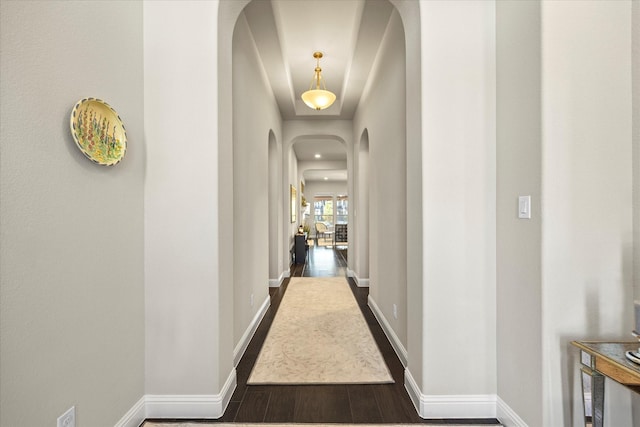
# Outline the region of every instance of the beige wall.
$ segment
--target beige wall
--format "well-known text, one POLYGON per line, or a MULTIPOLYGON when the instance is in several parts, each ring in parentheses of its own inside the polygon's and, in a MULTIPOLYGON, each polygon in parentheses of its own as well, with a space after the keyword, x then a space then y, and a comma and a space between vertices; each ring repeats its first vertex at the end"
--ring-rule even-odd
MULTIPOLYGON (((568 343, 574 339, 625 339, 631 327, 632 271, 632 201, 631 86, 631 14, 631 2, 498 2, 498 217, 498 294, 498 396, 529 425, 583 425, 577 353, 568 343), (515 219, 517 195, 532 195, 533 215, 531 220, 515 219), (533 368, 522 372, 522 364, 533 368), (514 375, 522 381, 513 382, 514 375)), ((634 426, 630 409, 633 395, 615 383, 607 382, 606 421, 608 425, 634 426)))
MULTIPOLYGON (((573 339, 628 339, 632 324, 632 287, 633 283, 632 232, 631 2, 587 1, 561 2, 542 2, 542 277, 543 354, 542 381, 544 385, 543 425, 583 425, 580 416, 578 354, 568 343, 573 339)), ((606 417, 609 425, 630 426, 630 392, 608 382, 606 417)))
MULTIPOLYGON (((146 393, 154 395, 217 395, 232 374, 233 330, 227 323, 233 318, 233 284, 221 276, 232 270, 233 264, 221 258, 228 255, 228 238, 222 234, 232 228, 227 220, 221 228, 217 221, 224 215, 233 214, 232 200, 224 199, 218 188, 218 161, 223 155, 218 144, 217 106, 218 88, 217 51, 202 48, 203 39, 215 45, 216 40, 214 28, 217 22, 218 3, 195 1, 144 2, 145 134, 147 145, 147 157, 144 199, 145 205, 145 286, 146 393), (228 209, 218 210, 219 202, 228 209)), ((230 170, 222 189, 232 185, 230 170)), ((225 158, 220 163, 230 166, 230 162, 225 158)), ((231 67, 231 59, 223 65, 231 67)))
MULTIPOLYGON (((634 219, 634 300, 640 300, 640 0, 633 0, 632 5, 632 65, 633 107, 633 167, 634 219)), ((633 415, 635 420, 640 420, 640 397, 633 401, 633 415)))
POLYGON ((635 290, 634 295, 636 300, 640 301, 640 0, 634 0, 632 3, 632 46, 633 56, 632 60, 633 110, 633 180, 634 202, 634 286, 635 290))
POLYGON ((1 289, 0 302, 0 425, 15 427, 50 426, 71 406, 76 406, 76 426, 114 425, 144 395, 144 361, 143 188, 145 168, 145 142, 143 132, 143 9, 140 1, 118 3, 86 1, 68 2, 1 1, 0 8, 0 88, 1 153, 0 174, 1 289), (122 162, 112 167, 99 166, 86 159, 75 146, 69 130, 69 117, 75 102, 84 97, 102 97, 118 111, 127 129, 128 149, 122 162))
MULTIPOLYGON (((495 1, 427 1, 420 3, 422 52, 422 191, 423 235, 423 327, 422 388, 427 396, 449 396, 454 403, 458 395, 480 395, 479 404, 470 410, 476 417, 480 413, 489 414, 494 407, 491 400, 496 391, 496 337, 495 242, 496 194, 495 99, 496 93, 495 70, 495 1), (465 348, 472 350, 474 364, 467 365, 469 352, 459 352, 460 341, 465 341, 465 348), (469 366, 468 370, 455 369, 460 366, 469 366)), ((424 404, 435 411, 447 411, 446 407, 438 406, 438 399, 428 400, 424 404)))
MULTIPOLYGON (((407 314, 408 323, 407 328, 407 352, 411 354, 408 363, 409 367, 418 387, 422 387, 423 370, 422 365, 425 345, 423 331, 424 316, 423 305, 424 292, 423 287, 423 222, 422 177, 423 173, 422 162, 422 86, 421 19, 421 3, 401 0, 391 0, 392 5, 396 8, 401 18, 405 34, 405 64, 406 70, 405 89, 406 105, 405 109, 406 129, 406 186, 407 202, 405 211, 406 223, 411 225, 412 232, 406 234, 407 314)), ((356 141, 361 142, 362 134, 355 134, 356 141)), ((368 273, 369 266, 367 261, 365 269, 368 273)), ((349 253, 349 261, 355 258, 349 253)), ((357 200, 359 194, 354 194, 357 200)))
POLYGON ((359 212, 369 208, 370 227, 369 242, 370 260, 369 281, 369 294, 378 306, 406 349, 407 342, 407 323, 406 238, 407 228, 405 211, 406 201, 406 163, 405 64, 404 33, 400 16, 394 10, 388 25, 366 86, 366 90, 356 112, 353 133, 357 138, 355 152, 359 152, 360 136, 367 128, 369 139, 369 166, 371 171, 369 183, 370 199, 368 205, 355 207, 359 212), (393 304, 397 306, 397 319, 393 314, 393 304))
POLYGON ((541 134, 540 1, 500 1, 496 3, 497 53, 497 293, 497 372, 498 396, 530 426, 542 426, 542 383, 540 374, 542 357, 541 344, 542 309, 541 300, 541 134), (531 219, 517 219, 518 198, 530 194, 533 208, 531 219))
MULTIPOLYGON (((237 345, 259 308, 268 297, 269 272, 268 267, 269 242, 268 221, 269 189, 268 152, 269 132, 274 131, 276 141, 281 141, 281 123, 280 114, 265 74, 244 14, 238 20, 234 34, 233 77, 233 192, 234 196, 233 217, 234 238, 232 244, 234 253, 234 343, 237 345)), ((281 169, 281 160, 277 166, 281 169)))

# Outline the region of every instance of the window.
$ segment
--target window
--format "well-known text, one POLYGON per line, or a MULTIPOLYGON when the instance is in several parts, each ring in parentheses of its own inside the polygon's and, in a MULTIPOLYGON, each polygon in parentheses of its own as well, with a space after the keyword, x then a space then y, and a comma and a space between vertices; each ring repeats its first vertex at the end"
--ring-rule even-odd
POLYGON ((348 224, 348 197, 345 195, 338 195, 335 200, 335 203, 333 196, 317 196, 314 198, 313 209, 314 207, 313 218, 314 222, 322 222, 329 227, 333 227, 335 220, 335 224, 348 224))
POLYGON ((332 196, 316 196, 314 199, 314 222, 322 222, 329 227, 333 226, 333 217, 334 213, 333 198, 332 196))
POLYGON ((348 224, 348 199, 346 195, 338 195, 336 202, 336 224, 348 224))

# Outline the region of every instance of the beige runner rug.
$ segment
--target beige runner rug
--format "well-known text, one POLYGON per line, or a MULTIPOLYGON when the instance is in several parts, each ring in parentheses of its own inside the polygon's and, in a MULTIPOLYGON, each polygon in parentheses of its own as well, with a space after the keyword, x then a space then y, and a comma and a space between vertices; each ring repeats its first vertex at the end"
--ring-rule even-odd
MULTIPOLYGON (((171 422, 167 423, 161 422, 150 422, 148 421, 143 424, 143 427, 255 427, 259 426, 280 427, 290 427, 294 426, 315 427, 323 426, 364 427, 416 427, 422 424, 344 424, 336 423, 322 424, 316 423, 310 424, 306 423, 302 424, 289 423, 285 424, 277 423, 252 423, 248 424, 238 423, 202 423, 180 422, 171 422)), ((501 426, 501 424, 466 424, 462 425, 450 424, 435 424, 429 423, 428 427, 471 427, 475 425, 484 427, 501 426)))
POLYGON ((314 278, 296 277, 291 279, 251 374, 247 384, 344 384, 389 383, 394 382, 345 278, 339 277, 314 278))

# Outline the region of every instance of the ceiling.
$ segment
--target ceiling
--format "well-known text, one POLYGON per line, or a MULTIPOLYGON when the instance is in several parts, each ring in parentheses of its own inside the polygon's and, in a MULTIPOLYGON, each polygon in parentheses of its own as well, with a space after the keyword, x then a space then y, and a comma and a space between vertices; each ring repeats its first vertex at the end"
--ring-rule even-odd
POLYGON ((294 144, 294 151, 298 160, 301 161, 346 161, 346 150, 344 144, 336 140, 330 139, 311 139, 309 140, 305 140, 304 143, 298 143, 294 144), (320 153, 320 158, 315 156, 320 153))
POLYGON ((313 181, 347 181, 347 172, 346 167, 337 167, 326 162, 338 162, 346 166, 346 150, 344 144, 334 139, 310 139, 297 142, 293 145, 293 149, 299 162, 313 162, 317 163, 317 167, 313 167, 304 171, 303 175, 306 182, 313 181), (319 159, 316 155, 320 155, 319 159))
MULTIPOLYGON (((243 10, 250 28, 265 71, 270 83, 283 120, 352 119, 362 94, 393 9, 392 5, 386 0, 254 0, 243 10), (303 92, 309 89, 316 63, 313 54, 316 50, 323 52, 324 56, 319 62, 327 90, 334 92, 338 98, 331 107, 320 111, 312 110, 304 104, 300 97, 303 92)), ((316 139, 296 141, 294 148, 299 160, 312 161, 316 153, 322 154, 322 160, 346 160, 346 148, 337 141, 316 139)), ((340 174, 346 180, 346 170, 340 174)))
POLYGON ((243 9, 284 120, 299 119, 352 119, 394 7, 386 0, 255 0, 243 9), (300 97, 303 92, 309 89, 316 63, 313 54, 316 50, 324 53, 320 64, 327 89, 335 93, 337 97, 336 102, 328 109, 320 111, 312 110, 304 104, 300 97))

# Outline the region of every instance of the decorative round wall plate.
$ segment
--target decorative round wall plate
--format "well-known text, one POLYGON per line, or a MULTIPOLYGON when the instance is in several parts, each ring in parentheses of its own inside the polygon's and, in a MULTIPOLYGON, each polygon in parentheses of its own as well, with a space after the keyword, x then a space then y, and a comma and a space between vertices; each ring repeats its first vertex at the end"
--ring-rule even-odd
POLYGON ((125 155, 127 142, 125 128, 118 114, 112 107, 102 100, 94 98, 84 98, 76 103, 73 109, 70 120, 70 127, 75 143, 85 156, 95 163, 109 166, 117 164, 125 155))

